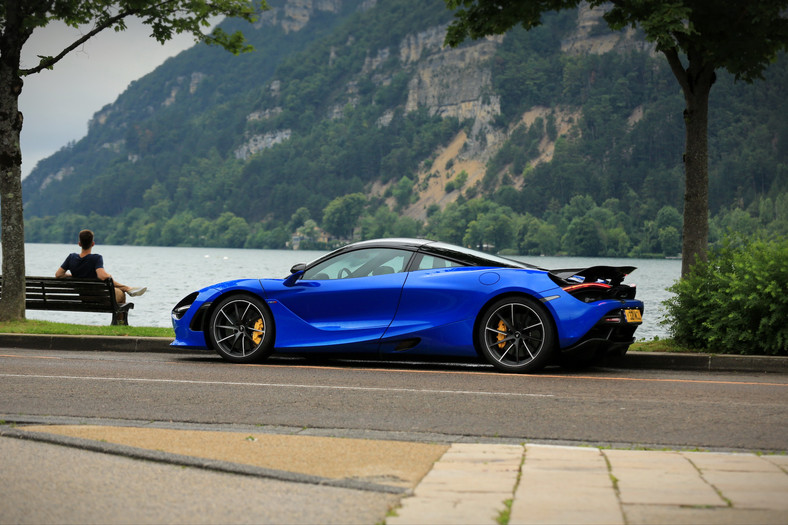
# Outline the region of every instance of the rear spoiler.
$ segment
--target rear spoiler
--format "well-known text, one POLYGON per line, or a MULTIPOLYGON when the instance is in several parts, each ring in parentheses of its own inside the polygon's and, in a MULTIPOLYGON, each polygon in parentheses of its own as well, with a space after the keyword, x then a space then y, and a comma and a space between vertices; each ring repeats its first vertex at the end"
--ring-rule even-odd
POLYGON ((622 283, 626 276, 634 271, 637 267, 625 266, 618 267, 608 266, 594 266, 582 269, 564 269, 548 270, 549 273, 564 280, 569 280, 574 277, 579 282, 591 283, 592 282, 604 282, 612 286, 616 286, 622 283))

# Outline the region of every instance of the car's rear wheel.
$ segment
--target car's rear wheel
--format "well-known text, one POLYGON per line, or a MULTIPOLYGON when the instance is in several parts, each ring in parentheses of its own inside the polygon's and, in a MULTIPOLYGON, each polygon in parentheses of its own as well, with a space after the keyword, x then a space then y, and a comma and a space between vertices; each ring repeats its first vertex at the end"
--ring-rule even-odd
POLYGON ((223 359, 236 363, 249 363, 261 360, 268 356, 273 351, 274 337, 274 325, 272 316, 266 305, 259 299, 246 295, 232 295, 219 300, 209 319, 208 332, 208 338, 212 346, 223 359))
POLYGON ((486 360, 499 370, 509 372, 532 372, 543 368, 548 362, 555 346, 555 339, 552 319, 543 306, 528 297, 510 297, 496 301, 486 309, 477 328, 477 343, 479 350, 486 360))

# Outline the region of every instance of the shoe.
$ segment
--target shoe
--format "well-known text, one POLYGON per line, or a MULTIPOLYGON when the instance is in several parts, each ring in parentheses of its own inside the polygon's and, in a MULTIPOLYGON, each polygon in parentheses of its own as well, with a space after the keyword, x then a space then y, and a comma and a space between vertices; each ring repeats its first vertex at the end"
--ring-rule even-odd
POLYGON ((132 288, 126 292, 128 295, 134 297, 143 295, 147 290, 147 288, 145 287, 139 287, 137 288, 132 288))

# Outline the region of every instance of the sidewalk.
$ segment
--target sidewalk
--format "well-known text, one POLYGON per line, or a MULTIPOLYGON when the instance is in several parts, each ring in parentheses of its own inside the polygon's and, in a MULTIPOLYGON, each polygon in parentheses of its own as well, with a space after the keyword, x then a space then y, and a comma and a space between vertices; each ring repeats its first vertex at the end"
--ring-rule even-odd
MULTIPOLYGON (((0 427, 0 442, 51 443, 92 451, 96 456, 119 455, 136 460, 194 467, 189 471, 215 471, 240 475, 249 482, 262 478, 294 484, 336 488, 358 493, 377 509, 370 523, 402 524, 554 524, 593 523, 630 525, 668 523, 705 524, 788 524, 788 456, 702 452, 622 450, 566 446, 468 443, 441 444, 280 434, 85 425, 22 425, 14 428, 0 427)), ((86 493, 87 510, 93 495, 86 493)), ((325 522, 337 519, 335 511, 325 522)), ((74 479, 73 486, 78 488, 80 480, 74 479)), ((90 514, 77 517, 90 520, 90 514)), ((289 521, 283 514, 278 521, 289 521)), ((313 500, 316 506, 327 504, 313 500)))
POLYGON ((672 523, 695 524, 788 524, 788 457, 693 452, 615 450, 537 445, 474 445, 454 444, 416 488, 414 496, 403 499, 395 517, 386 519, 387 525, 423 523, 438 524, 484 523, 495 524, 497 518, 508 516, 508 524, 659 524, 672 523))

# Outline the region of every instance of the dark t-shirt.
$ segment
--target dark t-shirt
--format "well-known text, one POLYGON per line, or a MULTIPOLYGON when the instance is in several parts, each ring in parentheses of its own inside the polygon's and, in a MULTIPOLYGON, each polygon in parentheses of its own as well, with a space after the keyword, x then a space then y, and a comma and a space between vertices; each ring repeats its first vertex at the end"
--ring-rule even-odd
POLYGON ((89 254, 84 257, 80 257, 78 253, 71 253, 60 267, 71 272, 72 277, 81 278, 97 278, 97 274, 96 269, 104 267, 102 255, 96 254, 89 254))

